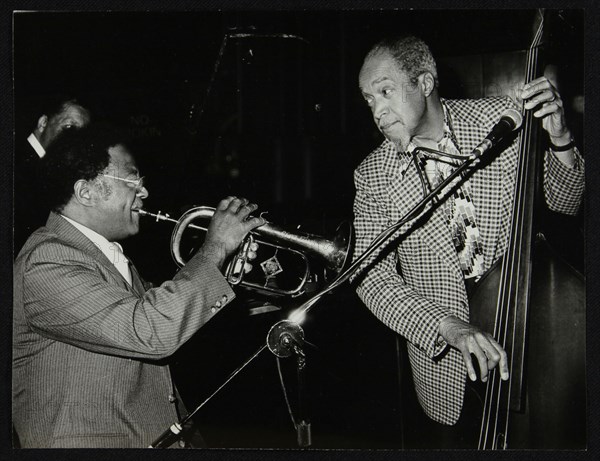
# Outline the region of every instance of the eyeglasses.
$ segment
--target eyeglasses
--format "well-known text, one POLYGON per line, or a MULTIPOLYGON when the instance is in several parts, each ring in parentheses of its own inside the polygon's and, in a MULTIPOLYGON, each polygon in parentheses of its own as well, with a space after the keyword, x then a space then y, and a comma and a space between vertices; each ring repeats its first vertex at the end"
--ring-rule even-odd
POLYGON ((144 177, 141 177, 135 180, 122 178, 115 176, 107 174, 102 174, 102 176, 122 181, 126 183, 128 187, 137 189, 135 190, 137 191, 141 191, 144 187, 144 177))

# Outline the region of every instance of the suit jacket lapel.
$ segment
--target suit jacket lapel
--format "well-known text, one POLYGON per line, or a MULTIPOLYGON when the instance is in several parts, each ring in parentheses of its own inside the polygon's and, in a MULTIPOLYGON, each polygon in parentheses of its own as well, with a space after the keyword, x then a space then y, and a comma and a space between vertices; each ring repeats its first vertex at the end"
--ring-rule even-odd
POLYGON ((502 184, 501 179, 503 172, 498 163, 494 162, 485 168, 477 171, 473 176, 471 180, 472 186, 472 197, 477 213, 476 218, 483 244, 484 252, 484 260, 487 267, 491 266, 496 257, 497 231, 502 227, 502 196, 510 196, 510 193, 502 194, 498 191, 494 194, 490 194, 490 189, 489 185, 502 184))
MULTIPOLYGON (((395 169, 393 159, 387 167, 390 178, 387 189, 392 205, 391 213, 395 223, 403 217, 424 198, 423 188, 415 164, 411 162, 403 178, 400 172, 400 162, 396 153, 395 155, 397 165, 395 169)), ((413 232, 431 248, 434 253, 439 254, 452 270, 460 272, 457 253, 450 239, 448 226, 446 224, 442 209, 438 205, 434 212, 426 211, 429 217, 425 223, 419 222, 413 232)), ((404 227, 403 232, 407 231, 409 227, 404 227)), ((428 205, 427 210, 432 208, 428 205)))
POLYGON ((135 293, 140 296, 143 296, 146 290, 142 282, 138 272, 134 265, 130 262, 129 267, 131 272, 132 280, 132 287, 135 293))
POLYGON ((96 245, 65 219, 51 211, 47 222, 46 227, 60 236, 64 241, 73 245, 91 254, 95 260, 113 274, 117 279, 122 281, 123 286, 130 291, 136 292, 126 281, 114 265, 96 245))

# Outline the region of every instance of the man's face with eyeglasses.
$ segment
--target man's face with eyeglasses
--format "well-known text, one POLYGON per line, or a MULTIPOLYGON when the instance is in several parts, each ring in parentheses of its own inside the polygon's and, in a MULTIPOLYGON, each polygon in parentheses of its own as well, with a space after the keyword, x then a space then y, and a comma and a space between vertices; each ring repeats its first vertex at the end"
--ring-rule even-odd
POLYGON ((111 160, 104 174, 100 174, 96 180, 95 189, 96 198, 94 202, 95 212, 97 219, 96 228, 98 232, 110 241, 117 241, 139 233, 139 214, 132 210, 143 207, 143 200, 149 195, 146 188, 137 184, 136 180, 140 178, 139 172, 133 157, 123 145, 116 145, 108 149, 111 160))

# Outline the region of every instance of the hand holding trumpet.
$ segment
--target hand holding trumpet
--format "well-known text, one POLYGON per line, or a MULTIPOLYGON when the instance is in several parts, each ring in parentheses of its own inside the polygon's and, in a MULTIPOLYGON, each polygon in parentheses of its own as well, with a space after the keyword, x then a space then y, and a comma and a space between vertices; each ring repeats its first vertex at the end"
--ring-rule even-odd
MULTIPOLYGON (((251 203, 246 199, 229 196, 221 201, 216 208, 209 225, 204 243, 198 252, 215 263, 219 268, 223 267, 224 263, 238 248, 248 233, 252 230, 265 224, 266 220, 261 217, 249 217, 251 213, 259 207, 255 204, 251 203)), ((248 252, 248 260, 256 258, 256 246, 248 252)), ((245 272, 249 271, 252 267, 246 267, 245 272)))

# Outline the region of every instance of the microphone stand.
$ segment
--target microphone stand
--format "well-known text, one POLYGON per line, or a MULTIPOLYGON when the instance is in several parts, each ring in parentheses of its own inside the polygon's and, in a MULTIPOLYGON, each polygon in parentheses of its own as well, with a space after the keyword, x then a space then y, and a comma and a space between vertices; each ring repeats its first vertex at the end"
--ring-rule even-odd
POLYGON ((271 327, 267 336, 267 345, 270 351, 279 358, 284 358, 294 354, 296 358, 296 366, 298 389, 298 419, 292 418, 297 432, 297 442, 299 447, 306 447, 312 445, 311 427, 308 416, 308 407, 306 401, 306 356, 303 350, 304 340, 304 333, 299 324, 288 320, 282 320, 271 327))
MULTIPOLYGON (((189 421, 193 416, 264 350, 268 347, 277 356, 286 357, 295 352, 297 360, 299 387, 299 393, 303 395, 305 384, 305 358, 301 346, 304 342, 304 335, 300 324, 315 304, 324 296, 331 293, 349 279, 366 259, 404 225, 410 221, 417 218, 424 209, 437 195, 441 191, 466 169, 477 164, 484 153, 476 149, 468 156, 456 156, 430 149, 417 147, 411 154, 419 173, 417 152, 424 152, 438 156, 465 159, 456 169, 427 194, 424 187, 425 196, 406 213, 399 221, 383 230, 371 243, 367 249, 344 271, 329 285, 304 302, 291 314, 287 320, 282 320, 273 325, 269 331, 266 342, 247 360, 239 367, 206 399, 190 413, 166 429, 148 448, 166 448, 179 439, 185 423, 189 421)), ((302 419, 297 428, 299 446, 311 445, 310 423, 302 419)), ((304 396, 299 394, 300 410, 301 419, 306 417, 306 412, 304 396)), ((421 175, 421 180, 424 186, 424 180, 421 175)))

